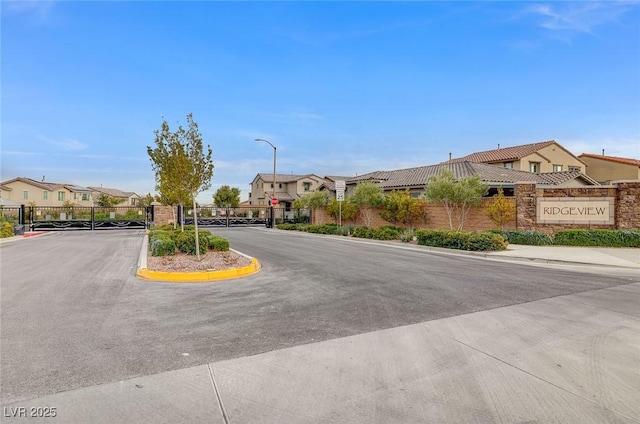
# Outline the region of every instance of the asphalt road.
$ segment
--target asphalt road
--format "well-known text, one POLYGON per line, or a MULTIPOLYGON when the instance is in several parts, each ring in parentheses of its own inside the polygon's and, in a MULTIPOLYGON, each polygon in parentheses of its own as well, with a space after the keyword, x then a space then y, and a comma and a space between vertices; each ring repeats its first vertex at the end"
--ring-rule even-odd
POLYGON ((139 280, 134 276, 143 235, 140 231, 64 232, 0 245, 1 282, 0 389, 3 404, 53 393, 234 358, 243 357, 288 347, 541 299, 630 283, 630 277, 603 275, 449 255, 420 250, 409 250, 304 234, 251 228, 247 229, 215 229, 216 233, 230 238, 232 247, 259 259, 263 266, 261 273, 242 279, 214 283, 186 284, 158 283, 139 280))

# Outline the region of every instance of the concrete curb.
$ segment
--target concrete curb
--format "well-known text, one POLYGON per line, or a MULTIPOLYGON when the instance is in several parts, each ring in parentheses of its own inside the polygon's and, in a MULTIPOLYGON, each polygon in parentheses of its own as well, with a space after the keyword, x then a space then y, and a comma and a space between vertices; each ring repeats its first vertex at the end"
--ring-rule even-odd
POLYGON ((51 231, 37 231, 35 232, 26 232, 22 235, 15 236, 4 238, 0 238, 0 243, 6 243, 21 240, 33 238, 43 236, 51 233, 51 231))
POLYGON ((259 272, 261 268, 260 262, 255 258, 246 255, 238 251, 231 249, 235 253, 251 259, 251 263, 247 266, 222 270, 209 270, 193 272, 183 272, 155 271, 147 269, 148 235, 145 235, 141 249, 138 264, 138 268, 136 276, 142 279, 156 281, 182 283, 192 283, 220 281, 245 277, 259 272))

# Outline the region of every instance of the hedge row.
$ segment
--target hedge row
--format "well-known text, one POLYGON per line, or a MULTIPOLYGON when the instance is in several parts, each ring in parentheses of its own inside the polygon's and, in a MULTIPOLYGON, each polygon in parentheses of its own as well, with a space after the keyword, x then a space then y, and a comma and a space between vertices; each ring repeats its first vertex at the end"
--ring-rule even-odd
POLYGON ((421 245, 454 249, 472 251, 501 251, 507 248, 508 242, 502 235, 488 232, 484 232, 480 233, 449 230, 426 230, 422 229, 415 232, 418 244, 421 245))
POLYGON ((560 231, 551 236, 545 233, 533 231, 522 231, 510 230, 506 231, 492 230, 492 232, 503 235, 511 244, 534 245, 551 245, 574 246, 609 247, 640 247, 640 230, 566 230, 560 231))
MULTIPOLYGON (((185 230, 181 231, 170 226, 160 226, 152 229, 149 236, 151 255, 156 256, 175 255, 177 251, 192 255, 196 255, 195 228, 192 226, 185 226, 185 230)), ((229 251, 229 243, 227 239, 213 234, 205 230, 199 230, 199 250, 200 254, 205 254, 208 250, 225 251, 229 251)))

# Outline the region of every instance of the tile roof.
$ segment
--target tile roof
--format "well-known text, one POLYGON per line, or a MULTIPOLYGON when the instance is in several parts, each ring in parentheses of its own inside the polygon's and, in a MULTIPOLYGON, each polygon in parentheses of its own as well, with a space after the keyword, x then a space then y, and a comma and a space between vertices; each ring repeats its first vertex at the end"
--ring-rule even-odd
POLYGON ((619 163, 631 165, 638 166, 640 167, 640 160, 631 158, 626 158, 610 156, 601 155, 584 153, 578 156, 580 158, 584 157, 602 160, 619 163))
POLYGON ((51 182, 39 181, 29 178, 25 177, 18 177, 1 183, 4 185, 11 183, 15 181, 20 181, 25 183, 48 191, 53 191, 61 188, 65 188, 72 192, 79 191, 90 191, 86 187, 65 183, 55 183, 51 182))
MULTIPOLYGON (((315 177, 321 179, 323 179, 314 174, 297 175, 291 174, 276 174, 276 183, 287 183, 294 182, 306 177, 315 177)), ((254 180, 258 178, 262 179, 264 183, 271 183, 273 180, 273 174, 267 173, 259 173, 254 180)))
POLYGON ((448 163, 389 171, 377 171, 351 178, 347 180, 347 184, 356 184, 362 181, 373 181, 378 183, 382 188, 386 190, 422 187, 426 185, 430 177, 438 175, 442 169, 449 169, 457 179, 477 175, 486 183, 504 183, 527 182, 539 184, 557 185, 576 178, 581 178, 590 184, 598 185, 597 182, 578 171, 570 171, 546 173, 533 173, 505 168, 486 164, 467 161, 448 163))
POLYGON ((552 144, 557 144, 556 140, 550 140, 541 142, 502 148, 473 153, 463 157, 454 159, 442 163, 453 163, 467 161, 481 163, 488 163, 518 160, 524 157, 552 144))
POLYGON ((115 188, 98 187, 94 186, 89 186, 88 188, 94 191, 106 194, 114 197, 123 198, 127 198, 133 195, 137 195, 136 193, 132 192, 125 192, 115 188))

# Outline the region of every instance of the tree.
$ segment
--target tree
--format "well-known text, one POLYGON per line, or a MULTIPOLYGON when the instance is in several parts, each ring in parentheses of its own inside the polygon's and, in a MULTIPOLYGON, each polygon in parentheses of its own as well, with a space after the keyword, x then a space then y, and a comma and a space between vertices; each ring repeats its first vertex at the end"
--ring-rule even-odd
POLYGON ((218 189, 214 195, 214 202, 217 207, 225 207, 238 208, 240 201, 240 189, 236 187, 232 188, 227 185, 223 185, 218 189))
POLYGON ((347 221, 351 221, 355 222, 357 218, 358 214, 358 207, 351 202, 350 198, 346 197, 344 201, 338 202, 335 198, 330 201, 326 209, 327 214, 333 218, 337 221, 340 214, 340 207, 339 203, 342 203, 341 208, 341 216, 342 220, 347 221))
POLYGON ((493 196, 493 203, 485 207, 484 211, 486 216, 502 230, 504 229, 504 224, 512 220, 515 214, 516 210, 514 202, 505 197, 502 187, 500 186, 497 194, 493 196))
POLYGON ((421 221, 425 222, 426 210, 424 200, 418 199, 411 197, 409 189, 402 191, 394 190, 385 196, 384 203, 385 210, 381 212, 381 217, 386 220, 394 224, 400 223, 410 227, 415 223, 421 221))
MULTIPOLYGON (((210 188, 214 166, 212 162, 212 149, 208 144, 205 152, 202 140, 202 136, 190 112, 186 117, 188 128, 184 129, 180 124, 175 132, 171 131, 165 119, 160 129, 155 131, 155 148, 147 147, 156 181, 156 189, 160 194, 162 200, 168 204, 174 205, 178 204, 182 208, 190 198, 193 206, 193 211, 197 211, 196 197, 199 192, 210 188)), ((194 221, 196 236, 196 253, 199 260, 199 240, 196 214, 194 221)))
POLYGON ((369 181, 361 182, 356 185, 354 192, 350 199, 359 209, 361 216, 367 227, 371 227, 371 220, 373 215, 373 211, 382 205, 384 201, 384 195, 381 188, 376 184, 369 181))
POLYGON ((106 193, 101 193, 97 196, 96 201, 98 206, 107 208, 111 208, 117 205, 120 201, 119 199, 106 193))
MULTIPOLYGON (((324 207, 328 202, 328 198, 326 192, 320 191, 314 191, 299 198, 298 206, 309 209, 314 210, 324 207)), ((321 224, 322 222, 318 223, 321 224)))
POLYGON ((152 203, 156 201, 155 197, 149 193, 146 194, 146 195, 140 198, 139 202, 139 206, 144 208, 148 207, 152 205, 152 203))
POLYGON ((453 229, 453 216, 455 216, 457 221, 457 230, 462 231, 469 211, 472 206, 477 206, 481 205, 482 197, 487 190, 487 186, 483 183, 478 176, 471 176, 462 178, 456 181, 453 172, 447 169, 442 169, 439 175, 430 177, 427 185, 425 189, 425 197, 429 202, 442 204, 447 214, 449 222, 450 228, 453 229))

